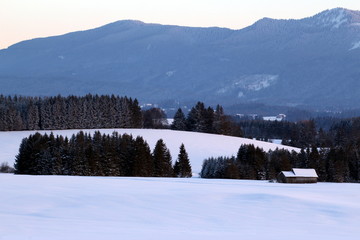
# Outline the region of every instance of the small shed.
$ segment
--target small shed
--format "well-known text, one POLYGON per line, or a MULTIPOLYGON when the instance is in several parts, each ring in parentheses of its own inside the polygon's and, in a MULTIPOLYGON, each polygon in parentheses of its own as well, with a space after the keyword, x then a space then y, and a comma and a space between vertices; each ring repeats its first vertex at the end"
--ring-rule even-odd
POLYGON ((316 169, 309 169, 293 168, 292 171, 283 171, 279 173, 277 177, 277 181, 281 183, 317 183, 318 176, 315 170, 316 169))

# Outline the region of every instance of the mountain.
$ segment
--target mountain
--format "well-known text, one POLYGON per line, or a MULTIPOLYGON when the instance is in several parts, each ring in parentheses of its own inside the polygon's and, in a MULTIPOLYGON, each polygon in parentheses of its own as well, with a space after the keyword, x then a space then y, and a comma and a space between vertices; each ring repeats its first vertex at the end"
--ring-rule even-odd
POLYGON ((92 30, 76 32, 60 36, 35 39, 18 43, 0 51, 0 88, 2 94, 41 95, 71 94, 82 95, 87 93, 116 94, 137 97, 140 101, 156 103, 167 100, 184 101, 204 101, 211 105, 217 103, 228 105, 246 102, 293 106, 329 107, 333 106, 343 108, 354 107, 354 103, 360 101, 360 12, 338 8, 325 11, 311 17, 298 20, 278 20, 265 18, 244 29, 236 30, 220 28, 201 28, 148 24, 138 21, 119 21, 92 30))

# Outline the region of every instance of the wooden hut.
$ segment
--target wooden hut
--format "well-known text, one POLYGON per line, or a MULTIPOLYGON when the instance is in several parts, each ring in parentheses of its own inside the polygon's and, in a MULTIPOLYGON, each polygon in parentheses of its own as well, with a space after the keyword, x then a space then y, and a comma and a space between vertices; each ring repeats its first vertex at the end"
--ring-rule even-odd
POLYGON ((309 169, 293 168, 292 171, 283 171, 279 173, 277 177, 277 181, 281 183, 317 183, 318 176, 315 170, 316 169, 309 169))

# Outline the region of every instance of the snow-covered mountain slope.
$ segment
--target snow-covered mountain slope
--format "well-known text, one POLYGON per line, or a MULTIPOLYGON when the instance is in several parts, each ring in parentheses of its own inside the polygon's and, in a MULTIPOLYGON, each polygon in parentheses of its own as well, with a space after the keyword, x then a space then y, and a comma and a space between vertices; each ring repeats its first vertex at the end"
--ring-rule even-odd
MULTIPOLYGON (((204 159, 211 157, 224 156, 236 156, 239 147, 243 144, 253 144, 264 149, 266 151, 271 149, 282 148, 299 151, 299 149, 271 143, 242 138, 211 134, 200 133, 180 131, 148 129, 99 129, 100 132, 106 134, 112 134, 115 130, 121 134, 126 133, 134 137, 141 136, 147 141, 152 151, 153 150, 157 141, 162 138, 172 154, 173 163, 176 160, 179 153, 179 147, 183 142, 188 153, 194 174, 199 174, 204 159)), ((34 131, 15 131, 13 132, 0 132, 0 163, 6 161, 10 164, 13 164, 22 139, 36 132, 34 131)), ((56 135, 61 135, 70 137, 81 130, 56 130, 52 132, 56 135)), ((92 134, 95 130, 82 130, 92 134)), ((38 131, 41 133, 49 133, 52 131, 38 131)))
POLYGON ((216 180, 193 178, 188 179, 166 178, 81 177, 59 176, 24 176, 5 174, 0 174, 1 193, 0 198, 0 231, 2 240, 47 239, 57 240, 102 239, 110 240, 121 239, 131 240, 148 239, 163 240, 167 239, 180 240, 217 240, 221 239, 232 240, 239 239, 266 240, 290 239, 294 240, 315 239, 338 240, 342 239, 351 240, 359 239, 360 230, 358 224, 360 220, 360 184, 323 183, 302 185, 279 184, 262 181, 216 180))
POLYGON ((0 89, 2 94, 41 95, 83 95, 88 93, 125 95, 138 98, 143 103, 157 103, 168 100, 188 102, 204 101, 208 104, 232 105, 243 102, 259 102, 278 105, 289 105, 354 107, 354 102, 360 102, 359 82, 360 72, 360 57, 358 44, 360 40, 360 12, 338 8, 322 12, 312 17, 298 20, 278 20, 265 18, 246 28, 239 30, 219 28, 195 28, 144 23, 137 21, 119 21, 99 28, 53 37, 37 39, 22 42, 0 51, 0 89))

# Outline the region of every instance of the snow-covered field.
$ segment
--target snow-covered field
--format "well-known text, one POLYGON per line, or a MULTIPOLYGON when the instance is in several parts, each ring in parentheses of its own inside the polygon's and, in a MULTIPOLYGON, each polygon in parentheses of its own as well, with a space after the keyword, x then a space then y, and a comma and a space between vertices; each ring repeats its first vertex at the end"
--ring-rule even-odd
MULTIPOLYGON (((109 239, 139 240, 146 239, 189 239, 215 239, 249 239, 254 240, 261 239, 324 239, 329 240, 334 239, 348 240, 359 239, 360 231, 360 184, 348 184, 323 183, 303 185, 292 185, 272 183, 260 181, 225 180, 162 178, 87 177, 61 176, 31 176, 0 174, 0 240, 15 240, 34 239, 38 240, 109 239)), ((158 139, 163 138, 175 160, 181 143, 185 144, 194 172, 199 173, 203 159, 210 157, 235 155, 241 144, 253 144, 267 150, 285 146, 247 139, 216 135, 165 130, 125 129, 115 129, 121 134, 125 133, 143 136, 152 149, 158 139)), ((13 163, 22 138, 29 136, 34 131, 0 132, 0 162, 13 163)), ((70 136, 80 130, 61 130, 53 133, 70 136)), ((115 130, 109 129, 100 132, 110 134, 115 130)), ((92 133, 96 130, 85 130, 92 133)))
POLYGON ((19 240, 32 239, 36 240, 123 239, 129 240, 158 239, 216 240, 247 239, 255 240, 288 239, 294 240, 315 239, 338 240, 358 240, 360 233, 360 184, 325 183, 298 185, 271 183, 264 181, 214 180, 195 178, 186 179, 166 178, 81 177, 63 176, 26 176, 6 174, 0 174, 0 240, 19 240))
MULTIPOLYGON (((141 136, 147 141, 152 151, 158 139, 162 138, 172 154, 173 161, 175 161, 177 157, 181 143, 183 142, 188 153, 192 168, 195 175, 201 171, 201 167, 204 159, 211 157, 228 156, 236 155, 241 144, 253 144, 262 148, 266 151, 278 148, 286 148, 290 150, 300 151, 296 148, 286 147, 281 145, 242 138, 232 137, 220 135, 190 132, 166 130, 140 129, 100 129, 101 133, 110 134, 117 130, 120 134, 132 134, 134 137, 141 136)), ((11 165, 13 164, 16 156, 22 139, 36 132, 34 131, 16 131, 12 132, 0 132, 0 162, 7 162, 11 165)), ((56 130, 52 132, 56 135, 61 135, 71 137, 71 135, 80 131, 81 130, 56 130)), ((83 131, 92 133, 97 130, 85 130, 83 131)), ((52 131, 38 131, 42 133, 49 133, 52 131)))

